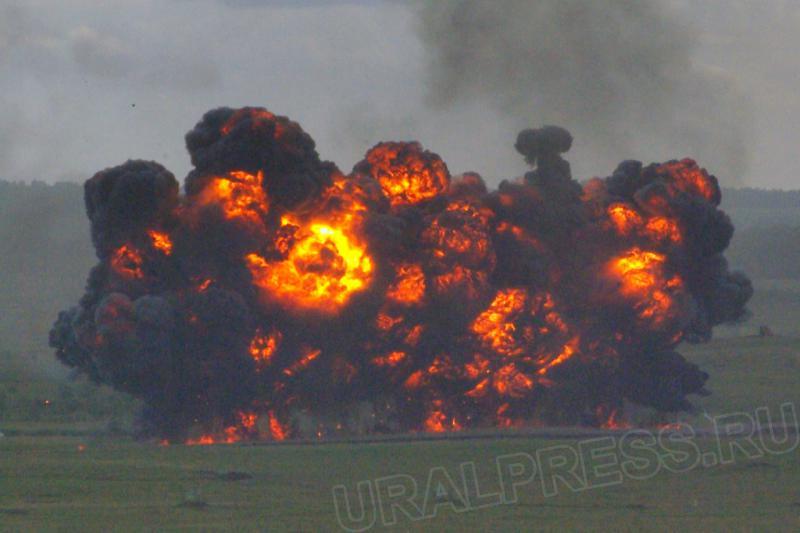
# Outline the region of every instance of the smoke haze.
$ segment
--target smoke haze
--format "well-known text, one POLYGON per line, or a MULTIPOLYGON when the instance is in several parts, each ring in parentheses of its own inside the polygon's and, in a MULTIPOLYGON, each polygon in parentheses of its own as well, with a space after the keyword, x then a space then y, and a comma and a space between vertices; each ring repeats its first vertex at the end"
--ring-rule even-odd
POLYGON ((289 113, 315 132, 321 155, 352 166, 363 154, 363 148, 388 138, 417 139, 441 154, 456 172, 477 170, 492 184, 525 171, 511 149, 516 131, 534 124, 560 123, 575 133, 574 170, 578 179, 612 171, 618 158, 633 157, 648 161, 692 155, 730 186, 741 182, 758 187, 797 187, 793 171, 800 105, 797 87, 800 6, 794 1, 749 2, 745 0, 653 0, 628 4, 605 2, 463 2, 414 2, 370 0, 209 0, 183 1, 14 0, 0 3, 0 180, 82 181, 95 171, 131 156, 162 161, 179 176, 192 168, 178 139, 166 132, 187 130, 204 110, 221 105, 266 105, 289 113), (461 75, 447 66, 457 60, 469 63, 461 75))
POLYGON ((698 46, 697 30, 681 20, 665 1, 569 0, 483 2, 478 0, 449 0, 424 3, 419 9, 418 30, 428 53, 427 78, 429 103, 440 108, 466 101, 488 103, 521 127, 531 123, 561 123, 576 134, 577 149, 586 168, 609 168, 620 154, 648 160, 662 159, 672 152, 697 158, 719 173, 730 184, 740 183, 748 168, 752 132, 751 103, 723 72, 694 63, 693 54, 698 46))

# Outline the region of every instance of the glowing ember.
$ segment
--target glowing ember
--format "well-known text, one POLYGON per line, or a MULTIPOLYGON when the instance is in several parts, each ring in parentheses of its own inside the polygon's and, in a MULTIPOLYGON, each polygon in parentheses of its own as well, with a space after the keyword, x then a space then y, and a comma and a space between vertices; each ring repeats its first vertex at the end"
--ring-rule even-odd
POLYGON ((143 263, 143 259, 139 251, 128 245, 124 245, 115 251, 111 258, 111 265, 114 271, 124 278, 133 279, 141 279, 145 276, 142 269, 143 263))
POLYGON ((494 388, 499 395, 521 398, 534 387, 535 381, 522 372, 520 372, 514 364, 509 364, 502 367, 495 372, 493 376, 493 384, 494 388))
POLYGON ((314 361, 320 356, 322 350, 305 347, 302 351, 302 356, 291 366, 283 370, 284 376, 291 377, 304 370, 314 361))
POLYGON ((377 315, 375 322, 376 326, 379 330, 386 332, 392 330, 396 326, 404 321, 404 318, 400 316, 392 316, 386 313, 382 312, 377 315))
POLYGON ((457 431, 463 428, 454 417, 447 416, 442 410, 442 400, 433 400, 433 407, 425 421, 424 428, 427 432, 439 433, 447 431, 457 431))
POLYGON ((397 366, 403 362, 407 359, 407 353, 400 351, 396 351, 388 354, 384 356, 379 356, 372 359, 372 363, 377 366, 384 366, 393 367, 397 366))
POLYGON ((282 424, 276 416, 273 410, 268 413, 269 421, 269 426, 271 434, 272 439, 278 441, 282 441, 288 438, 289 434, 288 428, 282 424))
POLYGON ((250 344, 250 355, 257 363, 261 367, 268 365, 275 353, 282 339, 282 334, 278 331, 273 331, 268 336, 258 331, 250 344))
POLYGON ((161 232, 159 232, 151 229, 148 233, 152 240, 152 243, 155 248, 159 250, 166 255, 171 255, 173 246, 172 242, 168 234, 161 232))
POLYGON ((617 408, 609 408, 605 406, 599 406, 596 410, 596 416, 600 424, 599 424, 601 428, 614 430, 623 429, 628 429, 632 427, 622 416, 617 408))

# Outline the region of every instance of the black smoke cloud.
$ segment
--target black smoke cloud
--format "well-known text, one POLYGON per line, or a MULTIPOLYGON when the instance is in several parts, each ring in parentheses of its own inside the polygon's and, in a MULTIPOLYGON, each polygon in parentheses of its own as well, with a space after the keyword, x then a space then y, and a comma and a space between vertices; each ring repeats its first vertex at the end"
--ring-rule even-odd
POLYGON ((563 156, 573 143, 571 133, 555 125, 521 132, 515 147, 535 167, 520 180, 505 181, 492 192, 474 172, 453 178, 442 160, 416 143, 378 143, 348 176, 318 156, 313 139, 295 122, 260 108, 220 109, 209 111, 185 138, 195 168, 187 175, 182 195, 172 174, 158 163, 134 160, 99 172, 85 183, 86 207, 100 263, 88 274, 87 291, 77 306, 60 314, 49 339, 61 362, 145 401, 141 430, 173 440, 186 439, 195 428, 231 439, 304 435, 292 418, 297 412, 327 417, 326 432, 346 431, 346 419, 356 405, 371 404, 379 415, 382 431, 437 430, 532 423, 601 424, 627 400, 668 412, 691 408, 688 396, 703 393, 708 375, 674 350, 682 340, 706 341, 717 324, 742 318, 753 287, 744 275, 730 272, 723 256, 734 229, 721 210, 718 181, 688 160, 648 165, 626 160, 610 177, 579 185, 563 156), (362 242, 370 261, 368 281, 334 308, 306 307, 313 285, 298 298, 283 294, 296 281, 290 276, 275 283, 260 275, 266 265, 288 264, 308 277, 332 273, 334 281, 347 272, 346 243, 327 236, 311 255, 291 256, 314 225, 325 224, 321 236, 349 230, 349 243, 362 242), (617 206, 641 222, 632 229, 616 229, 609 211, 617 206), (620 261, 632 266, 632 275, 614 270, 620 261), (270 422, 268 429, 253 424, 250 414, 270 422), (412 289, 393 297, 403 282, 412 289))
POLYGON ((98 173, 84 184, 84 193, 87 215, 91 223, 93 243, 101 258, 106 257, 111 250, 119 246, 136 235, 143 235, 147 230, 166 218, 177 207, 179 184, 173 175, 158 163, 143 161, 129 161, 125 165, 114 167, 98 173))

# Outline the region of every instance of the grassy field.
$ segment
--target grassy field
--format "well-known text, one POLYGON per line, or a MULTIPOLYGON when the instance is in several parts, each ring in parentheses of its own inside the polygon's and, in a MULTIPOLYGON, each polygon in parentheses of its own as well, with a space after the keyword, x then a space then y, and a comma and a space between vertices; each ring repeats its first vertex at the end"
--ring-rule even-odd
MULTIPOLYGON (((406 473, 416 481, 422 498, 431 468, 442 467, 456 480, 460 463, 475 462, 481 492, 496 492, 500 486, 495 459, 506 454, 526 453, 535 456, 538 451, 561 443, 536 437, 400 443, 254 446, 164 447, 100 433, 92 437, 92 422, 60 423, 44 418, 37 421, 15 421, 0 426, 11 435, 0 440, 0 530, 87 530, 220 529, 282 531, 334 531, 339 529, 331 488, 341 484, 353 492, 358 482, 406 473), (59 434, 72 428, 72 436, 59 434)), ((519 487, 519 502, 472 510, 460 507, 448 497, 440 502, 437 517, 413 522, 401 516, 394 528, 399 531, 515 531, 527 529, 680 530, 798 530, 800 522, 800 453, 796 452, 750 458, 741 455, 729 464, 695 467, 679 474, 663 469, 646 481, 626 477, 616 485, 575 492, 562 488, 556 496, 547 496, 538 480, 519 487)), ((709 425, 704 413, 714 415, 770 407, 775 414, 779 405, 788 402, 800 405, 800 340, 780 336, 768 338, 728 338, 684 349, 685 353, 713 375, 708 387, 715 393, 697 402, 698 412, 683 419, 698 426, 709 425)), ((695 441, 704 454, 720 450, 716 439, 705 437, 695 441)), ((574 449, 580 440, 565 442, 574 449)), ((382 528, 379 514, 376 529, 382 528)))
MULTIPOLYGON (((66 381, 19 366, 19 358, 0 354, 0 429, 7 434, 0 441, 0 531, 61 530, 150 530, 339 531, 332 487, 343 484, 354 498, 357 483, 400 474, 411 476, 418 483, 420 506, 430 470, 441 466, 458 483, 461 463, 475 463, 482 493, 500 490, 495 458, 508 454, 530 454, 560 444, 579 448, 581 440, 557 441, 535 437, 399 443, 256 446, 164 447, 112 435, 115 429, 128 427, 137 404, 129 398, 85 383, 66 381)), ((557 496, 546 496, 538 479, 519 488, 519 502, 467 510, 444 498, 435 517, 415 522, 401 516, 393 531, 500 531, 576 529, 585 530, 798 530, 800 523, 800 454, 794 453, 748 458, 740 455, 731 464, 695 467, 681 474, 662 469, 647 481, 626 477, 616 485, 577 492, 562 488, 557 496)), ((710 416, 768 407, 774 415, 785 402, 800 407, 800 321, 800 286, 796 282, 758 281, 752 320, 740 326, 723 328, 719 338, 708 344, 682 347, 680 351, 712 375, 708 385, 713 395, 695 400, 696 412, 682 415, 680 420, 696 427, 710 427, 710 416), (777 335, 764 338, 754 336, 760 324, 768 324, 777 335)), ((702 453, 719 453, 719 441, 706 437, 695 440, 702 453)), ((375 530, 383 529, 381 514, 376 514, 375 530)))
MULTIPOLYGON (((681 352, 711 375, 706 387, 713 392, 710 396, 692 400, 700 412, 714 415, 739 411, 751 412, 760 407, 768 407, 776 412, 781 404, 788 402, 800 407, 800 339, 776 336, 769 338, 731 338, 719 339, 707 344, 683 347, 681 352)), ((700 425, 700 416, 693 418, 700 425)))
MULTIPOLYGON (((339 483, 354 488, 357 482, 401 473, 411 475, 423 489, 430 469, 441 466, 455 478, 461 462, 475 461, 482 491, 489 493, 500 487, 493 462, 497 456, 521 452, 531 454, 555 442, 534 439, 356 445, 294 446, 157 447, 116 440, 89 441, 64 438, 9 438, 1 445, 0 518, 4 530, 82 530, 223 529, 275 531, 333 531, 338 529, 331 488, 339 483)), ((665 471, 646 481, 627 479, 615 486, 575 492, 564 489, 557 496, 546 496, 538 482, 518 487, 519 502, 457 513, 451 505, 442 505, 436 518, 414 522, 399 517, 398 530, 443 531, 513 531, 537 529, 669 530, 796 530, 800 525, 800 462, 794 453, 675 473, 665 471)), ((699 441, 702 450, 715 450, 715 442, 699 441)))
POLYGON ((778 335, 793 337, 800 337, 800 288, 800 282, 793 280, 753 280, 755 293, 748 305, 751 316, 748 320, 738 325, 718 327, 715 331, 717 337, 745 336, 757 333, 759 326, 767 325, 778 335))

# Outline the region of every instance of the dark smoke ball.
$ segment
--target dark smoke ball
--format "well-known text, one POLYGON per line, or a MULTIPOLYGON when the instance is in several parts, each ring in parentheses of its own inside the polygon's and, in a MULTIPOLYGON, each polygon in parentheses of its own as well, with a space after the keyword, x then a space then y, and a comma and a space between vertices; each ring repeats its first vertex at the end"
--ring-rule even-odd
POLYGON ((448 194, 451 198, 462 199, 481 198, 488 194, 488 190, 484 180, 478 173, 472 172, 468 172, 452 179, 448 194))
POLYGON ((135 368, 143 378, 141 390, 146 391, 146 395, 151 396, 155 390, 159 392, 165 390, 170 380, 175 378, 173 342, 173 336, 175 329, 175 312, 173 306, 163 297, 151 295, 146 295, 136 300, 133 305, 133 313, 136 323, 136 336, 138 343, 136 352, 129 357, 131 368, 135 368))
POLYGON ((255 387, 257 379, 253 360, 248 350, 253 333, 253 317, 243 297, 239 293, 210 287, 207 291, 187 297, 182 315, 188 319, 183 326, 180 360, 181 366, 181 377, 179 397, 192 398, 192 405, 183 406, 175 415, 181 417, 180 426, 187 427, 193 423, 208 424, 217 417, 228 418, 236 411, 248 405, 256 395, 255 387))
POLYGON ((725 322, 734 322, 746 316, 747 312, 745 306, 754 293, 752 283, 742 272, 729 272, 727 261, 721 254, 707 260, 705 265, 702 279, 704 283, 701 289, 702 300, 707 314, 707 320, 712 327, 725 322))
POLYGON ((95 376, 90 354, 80 344, 76 330, 79 326, 79 321, 83 316, 80 308, 74 307, 68 310, 60 312, 57 320, 49 333, 49 345, 56 350, 56 356, 61 362, 70 367, 77 367, 86 370, 91 376, 95 376))
POLYGON ((220 108, 207 112, 196 126, 185 135, 186 145, 195 168, 186 179, 186 191, 190 196, 199 192, 206 185, 208 176, 223 175, 232 171, 245 171, 252 174, 263 172, 263 184, 271 201, 291 209, 307 201, 330 183, 334 165, 320 161, 314 141, 298 124, 282 116, 276 116, 264 108, 247 107, 239 109, 220 108))
POLYGON ((692 394, 706 395, 705 385, 710 376, 696 365, 686 360, 681 354, 671 350, 647 354, 637 354, 635 358, 626 362, 620 369, 624 392, 627 398, 639 404, 652 407, 663 412, 689 411, 693 407, 686 397, 692 394))
POLYGON ((164 297, 150 295, 146 295, 138 299, 134 302, 133 311, 138 327, 154 331, 169 331, 173 329, 175 321, 174 316, 175 311, 169 302, 164 297))
POLYGON ((206 357, 217 359, 223 357, 227 360, 234 360, 240 355, 247 355, 245 349, 249 344, 252 331, 252 318, 250 310, 242 296, 236 292, 220 289, 212 288, 205 291, 191 296, 187 302, 190 309, 190 316, 196 317, 196 327, 198 328, 190 342, 200 344, 194 351, 200 360, 206 357))
POLYGON ((322 163, 314 172, 307 172, 280 174, 265 176, 264 184, 268 191, 268 196, 278 204, 294 211, 305 211, 314 207, 314 200, 325 186, 329 183, 330 177, 338 169, 331 163, 322 163))
POLYGON ((158 225, 159 221, 167 219, 178 203, 179 185, 173 174, 156 162, 137 160, 131 160, 122 165, 100 171, 84 184, 84 197, 87 214, 91 223, 93 243, 100 258, 106 257, 111 251, 132 237, 158 225))
POLYGON ((682 203, 677 203, 676 210, 686 227, 690 228, 687 232, 687 245, 695 255, 706 257, 721 254, 727 249, 734 235, 734 226, 729 216, 708 203, 698 199, 693 198, 682 203))
POLYGON ((606 179, 606 184, 608 192, 613 195, 628 199, 632 199, 636 192, 648 183, 646 179, 642 177, 642 172, 643 166, 642 162, 634 160, 627 160, 620 163, 614 171, 612 175, 606 179))
POLYGON ((95 321, 98 331, 104 335, 109 335, 130 332, 133 326, 133 305, 130 298, 126 295, 121 293, 112 293, 105 297, 95 311, 95 321))
POLYGON ((568 152, 572 145, 573 139, 571 134, 565 129, 558 126, 544 126, 543 128, 537 129, 526 129, 519 133, 515 144, 515 148, 520 154, 524 155, 526 160, 529 164, 534 165, 541 156, 549 156, 568 152))

